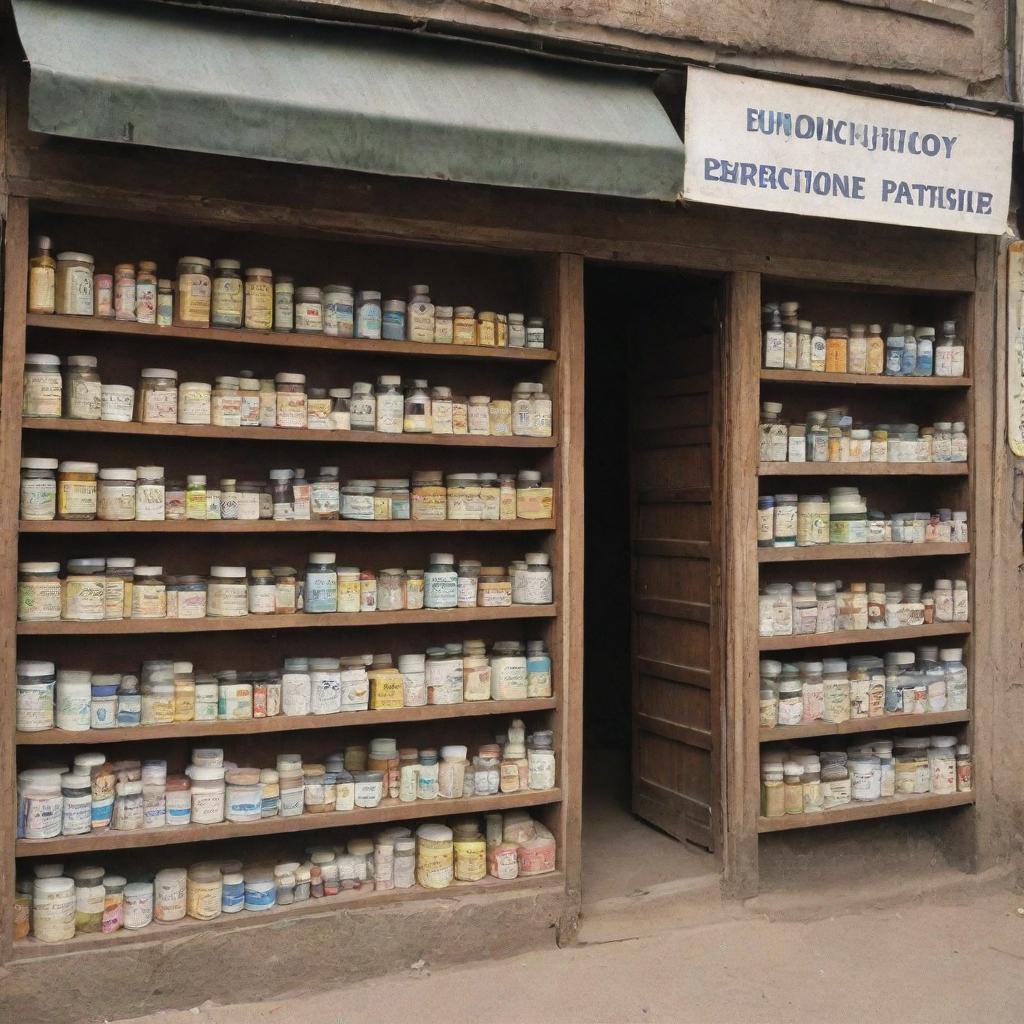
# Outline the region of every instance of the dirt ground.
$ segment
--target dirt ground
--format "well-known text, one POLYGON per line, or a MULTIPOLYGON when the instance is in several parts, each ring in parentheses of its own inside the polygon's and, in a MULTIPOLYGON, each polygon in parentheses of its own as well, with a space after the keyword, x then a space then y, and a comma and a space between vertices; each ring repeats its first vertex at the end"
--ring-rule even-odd
POLYGON ((939 1024, 1020 1022, 1024 1008, 1024 896, 1007 888, 925 894, 910 906, 871 905, 842 916, 799 920, 756 906, 723 905, 709 889, 677 891, 651 903, 646 893, 632 914, 623 900, 597 909, 582 925, 579 945, 433 973, 428 962, 409 965, 400 973, 345 988, 260 1003, 223 1007, 207 1006, 135 1019, 132 1024, 401 1024, 477 1024, 481 1021, 523 1024, 586 1024, 663 1021, 678 1024, 820 1024, 824 1021, 892 1020, 905 1024, 939 1024))

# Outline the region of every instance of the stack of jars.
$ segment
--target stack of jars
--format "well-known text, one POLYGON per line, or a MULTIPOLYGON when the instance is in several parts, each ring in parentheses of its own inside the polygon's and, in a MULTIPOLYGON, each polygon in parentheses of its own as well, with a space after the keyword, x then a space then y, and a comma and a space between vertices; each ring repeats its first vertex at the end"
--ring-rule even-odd
POLYGON ((818 494, 801 495, 793 494, 764 495, 758 498, 758 547, 806 547, 831 544, 894 543, 966 543, 968 539, 967 512, 942 508, 930 513, 922 512, 885 513, 868 507, 867 501, 856 487, 839 486, 828 489, 828 497, 818 494))
POLYGON ((359 890, 445 889, 454 882, 473 883, 489 876, 505 880, 553 872, 557 848, 551 831, 523 811, 486 813, 482 827, 478 816, 456 818, 448 826, 434 819, 415 828, 390 825, 368 836, 354 835, 334 846, 308 846, 295 861, 241 863, 237 860, 212 860, 140 875, 134 866, 122 875, 91 864, 72 867, 53 862, 41 863, 16 881, 14 939, 31 937, 44 942, 67 942, 77 934, 108 933, 189 919, 204 921, 243 911, 257 912, 359 890))
POLYGON ((553 486, 543 481, 540 471, 523 469, 518 474, 489 472, 444 474, 439 470, 416 471, 411 478, 341 480, 339 466, 322 466, 309 478, 304 469, 276 468, 269 471, 269 480, 248 481, 229 478, 214 484, 205 474, 188 474, 184 480, 167 479, 162 465, 101 469, 97 463, 32 457, 21 460, 20 514, 23 521, 210 521, 411 520, 415 521, 545 519, 553 515, 553 486))
POLYGON ((540 382, 517 382, 509 398, 454 394, 449 386, 430 386, 426 379, 404 379, 398 375, 382 375, 372 382, 355 382, 349 387, 311 387, 303 373, 283 371, 261 379, 251 369, 217 377, 214 382, 180 381, 175 369, 151 367, 141 369, 137 391, 128 385, 102 383, 95 355, 69 355, 62 374, 60 357, 52 354, 30 353, 26 355, 23 415, 30 418, 47 417, 172 425, 209 425, 231 428, 278 428, 341 431, 450 435, 552 437, 552 400, 540 382))
POLYGON ((771 749, 761 756, 761 814, 769 818, 797 814, 820 813, 854 802, 871 802, 891 797, 932 794, 938 796, 973 791, 973 763, 969 745, 952 736, 918 736, 914 735, 872 740, 851 745, 844 750, 828 749, 817 752, 803 748, 771 749))
POLYGON ((19 731, 34 732, 55 729, 75 732, 192 722, 243 721, 268 717, 317 715, 494 700, 503 701, 548 698, 552 695, 551 659, 542 640, 514 641, 494 641, 489 650, 483 640, 468 640, 393 657, 387 653, 334 657, 289 657, 280 669, 249 671, 230 669, 196 671, 192 662, 164 660, 144 661, 140 674, 55 667, 53 662, 20 660, 16 667, 16 726, 19 731))
POLYGON ((965 373, 965 347, 958 338, 956 321, 944 321, 938 344, 935 327, 916 327, 912 324, 892 323, 883 336, 881 324, 822 327, 799 317, 799 303, 788 301, 765 304, 762 309, 763 344, 763 364, 765 368, 868 375, 959 377, 965 373))
POLYGON ((460 306, 434 306, 428 285, 411 285, 407 300, 395 297, 383 299, 381 290, 356 290, 348 284, 294 285, 293 278, 264 267, 243 267, 238 259, 185 256, 178 260, 175 279, 159 277, 156 262, 124 263, 115 264, 113 275, 95 272, 95 260, 90 254, 70 251, 51 256, 51 240, 43 235, 36 240, 36 254, 30 261, 29 313, 80 315, 167 326, 324 334, 335 337, 515 348, 545 348, 544 320, 518 312, 500 313, 460 306))
POLYGON ((837 581, 762 584, 759 595, 759 631, 761 636, 796 636, 871 629, 881 630, 938 623, 969 622, 969 592, 966 580, 936 579, 931 590, 925 591, 922 583, 893 584, 837 581))
POLYGON ((544 729, 527 737, 523 721, 515 719, 496 743, 482 744, 471 760, 466 745, 446 745, 438 749, 399 748, 394 738, 374 739, 368 746, 352 746, 317 763, 304 763, 300 754, 278 754, 274 768, 247 767, 225 762, 222 749, 196 749, 183 773, 169 776, 166 761, 109 761, 103 753, 76 754, 73 766, 25 769, 18 774, 18 838, 41 840, 105 830, 135 831, 227 822, 245 823, 279 815, 283 817, 378 807, 385 800, 457 799, 553 789, 556 783, 552 732, 544 729))
POLYGON ((825 463, 965 463, 968 458, 968 444, 965 423, 961 421, 939 421, 923 427, 913 423, 896 424, 858 425, 843 407, 810 412, 805 423, 787 424, 782 418, 782 403, 766 401, 762 404, 759 439, 759 458, 760 462, 825 463))
POLYGON ((760 725, 769 728, 805 725, 818 721, 837 723, 894 715, 965 711, 968 706, 969 682, 962 649, 922 646, 916 651, 889 651, 882 658, 871 654, 789 663, 768 659, 760 662, 760 725))
POLYGON ((337 565, 335 552, 312 552, 303 577, 292 567, 254 568, 226 565, 210 566, 209 576, 165 576, 163 566, 145 566, 128 557, 69 558, 63 579, 59 562, 19 562, 18 615, 20 621, 93 621, 126 619, 223 618, 303 612, 313 614, 512 606, 516 604, 552 604, 553 578, 548 554, 534 551, 508 566, 484 566, 476 560, 459 560, 447 553, 432 554, 426 570, 391 568, 378 571, 337 565))

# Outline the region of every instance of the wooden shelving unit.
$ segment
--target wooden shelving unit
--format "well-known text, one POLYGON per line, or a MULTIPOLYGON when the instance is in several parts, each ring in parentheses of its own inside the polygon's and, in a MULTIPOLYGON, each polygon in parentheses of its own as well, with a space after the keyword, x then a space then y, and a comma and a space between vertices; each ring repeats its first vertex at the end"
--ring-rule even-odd
POLYGON ((919 626, 900 627, 891 629, 872 629, 852 631, 838 631, 830 633, 768 637, 759 638, 760 651, 779 651, 829 647, 838 647, 868 643, 900 643, 940 637, 969 635, 971 631, 970 623, 935 623, 919 626))
POLYGON ((764 563, 861 559, 906 558, 968 555, 971 547, 968 543, 926 543, 918 544, 896 543, 878 543, 874 544, 834 544, 805 547, 758 548, 758 562, 764 563))
POLYGON ((156 828, 130 831, 100 830, 87 834, 36 840, 20 839, 15 843, 15 855, 21 858, 149 847, 169 846, 226 839, 282 834, 340 827, 351 827, 435 817, 449 817, 519 808, 536 807, 559 802, 559 789, 446 800, 421 800, 405 803, 392 799, 384 799, 378 807, 343 812, 305 813, 296 816, 264 818, 253 822, 223 822, 216 824, 156 828))
POLYGON ((836 476, 880 476, 884 477, 899 476, 929 477, 934 476, 967 476, 969 472, 968 464, 959 463, 872 463, 868 462, 848 463, 835 463, 807 462, 803 463, 769 462, 758 464, 758 474, 763 477, 784 476, 831 477, 836 476))
POLYGON ((972 716, 970 710, 962 711, 891 715, 869 718, 854 719, 841 723, 831 723, 819 721, 793 726, 760 727, 760 743, 784 742, 817 737, 826 737, 915 728, 920 727, 937 728, 944 725, 961 724, 971 721, 972 716))
MULTIPOLYGON (((860 293, 849 281, 834 289, 818 281, 768 281, 758 278, 760 303, 793 299, 818 322, 845 323, 861 319, 872 309, 871 320, 906 322, 911 310, 914 324, 955 318, 967 343, 968 373, 958 378, 874 376, 761 368, 760 339, 752 302, 745 344, 759 349, 744 354, 743 370, 760 385, 759 401, 781 402, 783 420, 802 423, 808 411, 843 405, 857 424, 909 422, 925 425, 939 420, 964 421, 969 431, 967 463, 755 463, 754 495, 773 494, 780 490, 825 494, 831 485, 858 483, 870 506, 889 512, 947 507, 967 510, 971 535, 969 543, 892 543, 756 549, 748 555, 747 584, 829 579, 828 572, 847 580, 930 581, 938 576, 968 579, 971 586, 971 617, 975 617, 974 564, 978 541, 974 531, 979 511, 974 470, 979 455, 977 434, 987 428, 974 416, 975 354, 985 342, 976 335, 973 295, 939 291, 929 294, 867 285, 860 293)), ((973 682, 968 711, 876 717, 839 723, 815 722, 789 727, 760 727, 757 711, 757 659, 767 657, 790 662, 827 656, 844 658, 866 644, 874 654, 926 644, 964 648, 970 676, 973 680, 972 622, 950 622, 892 629, 875 629, 780 637, 752 637, 756 624, 745 634, 758 655, 747 660, 743 715, 748 731, 744 739, 745 777, 744 818, 756 864, 756 835, 965 806, 974 803, 974 794, 905 796, 849 805, 824 813, 767 818, 760 815, 759 758, 763 745, 795 743, 815 750, 814 741, 911 729, 936 729, 971 736, 974 720, 973 682)), ((756 437, 747 442, 757 451, 756 437)))
POLYGON ((823 826, 844 822, 868 820, 971 805, 975 802, 975 793, 954 793, 946 795, 935 795, 931 794, 896 796, 873 801, 851 803, 835 809, 811 814, 790 815, 780 818, 759 817, 758 833, 768 833, 823 826))
MULTIPOLYGON (((582 536, 568 536, 565 517, 582 506, 582 259, 569 255, 461 249, 446 242, 431 249, 342 233, 330 238, 271 231, 263 238, 210 210, 179 224, 100 205, 85 211, 11 199, 7 221, 2 420, 6 493, 16 495, 21 452, 97 460, 102 465, 161 464, 171 472, 258 479, 273 465, 342 463, 342 477, 405 477, 419 469, 466 471, 540 469, 555 489, 555 515, 550 519, 499 521, 18 522, 16 500, 0 509, 8 581, 5 626, 18 641, 3 648, 3 672, 13 681, 15 659, 44 652, 59 668, 135 664, 140 655, 196 660, 196 669, 280 665, 285 657, 336 645, 397 654, 424 649, 426 639, 544 639, 552 657, 552 697, 371 711, 71 732, 18 732, 11 713, 0 736, 6 809, 0 835, 0 960, 53 954, 55 947, 11 938, 15 870, 41 857, 86 855, 102 865, 105 851, 129 851, 148 869, 200 859, 194 844, 225 839, 240 858, 258 860, 265 844, 307 832, 356 828, 525 808, 555 833, 559 860, 555 874, 431 891, 355 892, 246 917, 246 927, 338 907, 391 904, 475 892, 564 892, 569 913, 579 890, 581 711, 579 673, 568 670, 580 657, 582 594, 566 604, 581 570, 582 536), (182 770, 196 741, 246 751, 246 762, 268 766, 285 743, 311 761, 356 729, 359 742, 402 728, 420 748, 465 740, 471 745, 503 728, 511 716, 527 716, 528 730, 551 728, 555 736, 558 789, 407 803, 386 799, 377 808, 128 832, 104 831, 40 841, 13 838, 14 772, 50 755, 70 760, 77 750, 108 750, 111 757, 166 756, 171 772, 182 770), (93 251, 98 266, 152 257, 169 270, 198 229, 214 255, 232 254, 319 281, 347 278, 353 258, 359 275, 401 295, 411 281, 431 280, 439 293, 472 296, 480 308, 527 310, 545 319, 548 349, 507 349, 345 339, 320 335, 150 326, 89 317, 26 315, 29 240, 38 232, 93 251), (202 571, 212 563, 263 565, 336 544, 356 564, 422 566, 440 543, 444 549, 499 565, 532 549, 550 554, 556 602, 546 606, 104 622, 16 622, 14 571, 24 552, 50 552, 52 557, 154 552, 170 571, 202 571), (103 382, 136 385, 142 366, 173 366, 182 380, 206 380, 247 367, 266 377, 282 370, 306 372, 310 386, 333 387, 389 373, 426 378, 468 394, 510 395, 514 381, 540 381, 553 400, 552 438, 395 434, 82 421, 21 417, 25 351, 96 354, 103 382)), ((136 934, 81 936, 61 947, 68 954, 188 934, 207 925, 189 922, 136 934)))

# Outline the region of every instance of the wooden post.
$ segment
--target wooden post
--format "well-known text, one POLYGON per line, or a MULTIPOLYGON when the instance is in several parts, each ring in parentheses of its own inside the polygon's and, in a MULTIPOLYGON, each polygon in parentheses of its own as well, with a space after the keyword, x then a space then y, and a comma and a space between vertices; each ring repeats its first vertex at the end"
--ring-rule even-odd
POLYGON ((755 509, 757 504, 758 418, 761 280, 758 273, 739 271, 727 276, 722 335, 723 413, 721 417, 722 491, 720 498, 723 579, 720 586, 724 626, 724 692, 721 728, 724 737, 722 861, 724 891, 737 898, 755 895, 758 888, 759 753, 757 600, 758 574, 755 509))

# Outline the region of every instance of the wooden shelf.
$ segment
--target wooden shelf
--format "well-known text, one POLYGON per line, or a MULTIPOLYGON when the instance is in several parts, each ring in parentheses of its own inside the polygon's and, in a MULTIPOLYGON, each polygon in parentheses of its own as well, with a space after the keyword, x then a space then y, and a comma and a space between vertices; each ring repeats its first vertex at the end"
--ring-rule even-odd
POLYGON ((338 520, 287 521, 260 520, 252 521, 225 520, 144 521, 20 521, 19 532, 26 534, 119 534, 126 533, 213 534, 342 533, 365 534, 392 533, 399 534, 453 532, 514 532, 551 531, 557 527, 554 519, 517 519, 513 520, 463 521, 455 520, 427 521, 398 520, 378 521, 338 520))
POLYGON ((934 727, 971 722, 971 710, 918 714, 894 714, 871 718, 850 720, 842 723, 831 723, 819 721, 793 726, 760 727, 759 739, 761 743, 786 742, 791 740, 922 727, 934 727))
POLYGON ((892 387, 903 388, 945 388, 968 387, 973 383, 970 377, 910 377, 840 373, 823 373, 808 371, 762 368, 760 372, 760 380, 783 383, 840 386, 892 387))
POLYGON ((263 346, 274 348, 346 353, 366 353, 437 358, 549 363, 557 360, 557 353, 550 349, 514 349, 380 340, 346 339, 320 334, 305 334, 210 328, 165 327, 84 316, 27 314, 26 327, 115 335, 263 346))
POLYGON ((561 790, 557 789, 455 799, 418 800, 404 803, 398 800, 386 799, 377 807, 284 817, 278 816, 250 822, 224 822, 206 825, 192 825, 123 832, 109 829, 78 836, 64 836, 42 840, 18 839, 15 844, 15 857, 29 857, 175 845, 232 838, 280 834, 408 820, 455 816, 555 804, 562 800, 561 790))
POLYGON ((758 464, 758 474, 763 477, 788 476, 967 476, 969 472, 968 463, 873 463, 869 462, 849 463, 818 462, 812 463, 769 462, 758 464))
POLYGON ((156 726, 141 726, 81 731, 51 730, 15 733, 18 746, 102 744, 142 740, 289 732, 314 729, 359 727, 401 723, 502 715, 515 715, 557 708, 557 697, 516 700, 473 701, 450 705, 429 705, 387 710, 373 710, 321 715, 285 716, 235 721, 195 721, 156 726))
POLYGON ((557 446, 557 438, 500 437, 473 435, 393 434, 371 431, 345 431, 255 427, 235 428, 205 425, 165 424, 25 417, 22 424, 24 430, 56 432, 69 432, 171 438, 252 441, 282 441, 327 444, 377 444, 440 447, 472 447, 526 449, 550 449, 557 446))
POLYGON ((445 624, 502 620, 553 618, 558 615, 557 604, 544 605, 514 605, 510 607, 461 608, 437 610, 429 609, 411 611, 348 613, 298 613, 286 615, 250 615, 228 618, 107 620, 91 622, 64 621, 54 622, 18 622, 17 630, 18 635, 104 635, 189 633, 198 632, 257 631, 359 626, 363 627, 431 623, 445 624))
POLYGON ((936 637, 969 635, 971 631, 971 623, 955 622, 951 623, 937 623, 888 629, 873 629, 850 631, 839 631, 831 633, 758 638, 760 651, 797 650, 810 648, 829 647, 878 642, 898 642, 936 637))
POLYGON ((805 547, 758 548, 758 562, 765 563, 804 561, 854 560, 866 559, 953 556, 970 554, 970 545, 966 543, 924 543, 918 544, 896 543, 868 543, 864 544, 834 544, 805 547))
POLYGON ((415 901, 438 900, 438 913, 450 913, 452 901, 479 895, 488 896, 509 892, 525 895, 565 889, 564 872, 556 871, 547 874, 521 877, 513 880, 501 880, 489 875, 476 882, 455 882, 441 890, 420 887, 375 891, 371 881, 359 889, 348 890, 335 895, 255 912, 243 910, 237 913, 223 914, 211 921, 200 921, 187 917, 175 922, 156 922, 140 930, 122 929, 113 933, 80 933, 67 942, 47 943, 31 938, 15 941, 14 946, 14 962, 61 955, 117 948, 121 950, 155 942, 166 942, 214 931, 220 934, 270 923, 277 923, 311 914, 340 911, 369 906, 384 906, 415 901))
POLYGON ((942 795, 925 794, 896 796, 869 802, 854 802, 832 810, 809 814, 789 815, 779 818, 758 817, 758 833, 766 833, 821 826, 843 822, 882 818, 974 804, 975 794, 971 792, 942 795))

